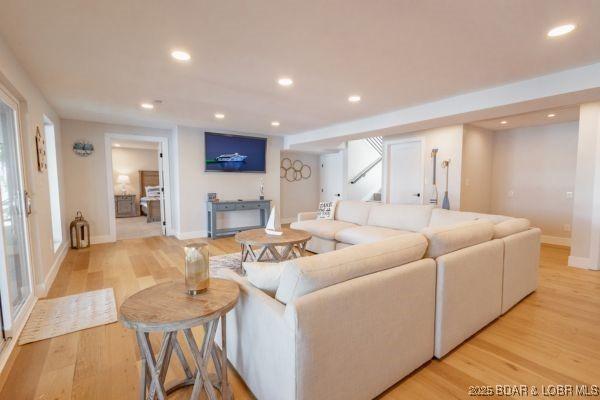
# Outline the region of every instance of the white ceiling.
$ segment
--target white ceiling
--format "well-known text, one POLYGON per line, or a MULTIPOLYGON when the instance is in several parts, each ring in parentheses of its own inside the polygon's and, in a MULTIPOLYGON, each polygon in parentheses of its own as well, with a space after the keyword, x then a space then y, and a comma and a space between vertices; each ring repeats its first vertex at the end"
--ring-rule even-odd
POLYGON ((64 0, 60 1, 1 0, 0 33, 61 117, 154 126, 190 125, 216 129, 272 134, 296 133, 488 87, 600 61, 600 0, 537 0, 517 1, 495 0, 380 0, 230 1, 64 0), (548 40, 545 33, 552 27, 570 21, 579 27, 567 36, 548 40), (175 63, 168 54, 174 48, 188 49, 193 58, 189 64, 175 63), (161 99, 164 103, 151 112, 139 109, 140 102, 161 99), (281 75, 294 77, 293 88, 280 88, 275 81, 281 75), (364 100, 358 104, 347 103, 348 94, 359 93, 364 100), (225 120, 215 121, 214 112, 226 113, 225 120), (279 128, 270 127, 272 119, 282 122, 279 128))
POLYGON ((575 121, 579 121, 579 106, 572 106, 574 107, 555 108, 534 112, 515 115, 511 115, 489 120, 473 122, 469 124, 490 130, 497 131, 519 128, 533 126, 544 125, 575 121), (548 117, 549 114, 554 114, 554 117, 548 117), (506 121, 506 124, 502 124, 501 121, 506 121))

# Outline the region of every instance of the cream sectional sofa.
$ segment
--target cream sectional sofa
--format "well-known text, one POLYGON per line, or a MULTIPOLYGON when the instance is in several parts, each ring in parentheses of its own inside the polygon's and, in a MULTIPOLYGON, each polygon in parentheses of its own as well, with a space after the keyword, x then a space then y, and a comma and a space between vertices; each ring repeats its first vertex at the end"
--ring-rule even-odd
POLYGON ((227 316, 228 358, 258 399, 366 399, 373 398, 433 357, 440 358, 513 306, 537 287, 540 230, 530 227, 527 220, 500 216, 435 209, 431 206, 385 205, 347 201, 340 201, 333 220, 316 220, 316 213, 302 213, 292 227, 309 231, 314 235, 308 249, 321 254, 288 261, 270 267, 279 273, 272 289, 261 290, 251 274, 240 276, 231 270, 221 269, 222 276, 240 283, 241 295, 239 303, 227 316))
POLYGON ((429 246, 427 256, 435 259, 437 267, 436 347, 435 354, 439 359, 471 335, 508 310, 537 288, 540 241, 541 230, 532 227, 527 219, 497 215, 446 210, 427 205, 396 205, 349 201, 341 201, 337 204, 334 220, 319 220, 315 212, 300 213, 297 221, 291 224, 292 228, 307 230, 314 236, 306 247, 317 254, 354 245, 376 242, 384 237, 398 236, 416 232, 424 234, 428 238, 429 246))
POLYGON ((263 400, 350 400, 371 399, 432 358, 434 341, 436 266, 432 259, 424 257, 428 242, 424 235, 413 233, 355 246, 333 252, 283 262, 278 288, 274 294, 266 293, 251 284, 247 278, 227 269, 220 269, 221 276, 240 283, 240 301, 226 317, 228 359, 257 398, 263 400))

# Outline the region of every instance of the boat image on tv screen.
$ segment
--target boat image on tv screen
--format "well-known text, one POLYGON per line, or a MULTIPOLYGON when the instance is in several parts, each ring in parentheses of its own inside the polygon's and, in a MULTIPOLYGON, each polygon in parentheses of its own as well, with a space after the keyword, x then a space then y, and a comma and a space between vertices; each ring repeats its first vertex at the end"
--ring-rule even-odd
POLYGON ((236 135, 220 134, 205 132, 205 158, 206 162, 205 167, 205 171, 240 172, 265 172, 266 139, 262 138, 236 135))

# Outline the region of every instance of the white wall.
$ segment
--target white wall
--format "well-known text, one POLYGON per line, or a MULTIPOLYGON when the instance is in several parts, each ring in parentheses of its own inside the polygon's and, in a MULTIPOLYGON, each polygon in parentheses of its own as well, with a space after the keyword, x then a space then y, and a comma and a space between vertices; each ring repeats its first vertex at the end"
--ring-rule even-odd
MULTIPOLYGON (((215 191, 221 200, 258 199, 260 182, 264 178, 265 194, 265 199, 272 200, 271 204, 279 209, 280 201, 280 180, 279 176, 280 154, 282 147, 282 139, 277 137, 269 137, 267 144, 267 173, 245 173, 205 172, 204 129, 178 126, 177 131, 179 180, 178 185, 179 206, 181 210, 179 237, 184 238, 201 237, 206 236, 207 223, 206 206, 207 193, 215 191)), ((229 227, 235 225, 256 225, 259 221, 257 211, 240 211, 231 213, 221 213, 218 222, 220 228, 229 227)))
POLYGON ((461 204, 461 180, 462 158, 463 132, 463 125, 454 125, 446 127, 398 135, 384 137, 384 163, 386 158, 385 149, 385 144, 396 140, 414 138, 423 138, 425 142, 425 159, 424 176, 425 178, 424 193, 422 197, 424 203, 428 203, 432 190, 432 176, 433 172, 432 161, 430 156, 432 148, 438 148, 437 167, 437 185, 439 196, 439 204, 441 207, 444 191, 446 189, 445 182, 446 170, 441 168, 441 162, 447 159, 451 159, 449 171, 449 199, 451 209, 458 210, 461 204))
MULTIPOLYGON (((169 139, 170 160, 171 166, 170 170, 172 181, 174 172, 173 141, 173 132, 169 130, 108 124, 93 122, 73 120, 62 120, 63 141, 62 146, 63 155, 66 207, 66 217, 71 220, 79 209, 90 224, 92 242, 97 243, 110 240, 108 193, 106 170, 105 133, 131 134, 149 136, 165 137, 169 139), (78 156, 72 150, 73 143, 77 140, 86 140, 94 145, 94 153, 87 157, 78 156)), ((173 221, 177 212, 177 204, 172 195, 171 209, 173 221)))
POLYGON ((54 278, 66 247, 62 246, 55 254, 52 232, 52 226, 49 196, 49 183, 47 171, 42 173, 37 171, 37 160, 35 138, 36 126, 44 133, 44 114, 54 123, 55 134, 57 145, 57 154, 60 195, 62 203, 63 237, 65 241, 67 237, 66 220, 64 208, 64 181, 61 150, 60 146, 62 140, 60 120, 43 95, 29 78, 25 70, 21 67, 12 53, 0 37, 0 85, 4 86, 11 96, 15 97, 19 100, 22 115, 21 126, 27 187, 32 199, 32 214, 29 219, 34 281, 36 285, 36 294, 44 296, 54 278))
MULTIPOLYGON (((28 222, 31 253, 31 273, 33 285, 31 289, 36 297, 44 297, 52 284, 67 250, 67 233, 64 209, 64 181, 61 148, 61 125, 58 116, 18 62, 8 47, 0 36, 0 87, 19 102, 20 119, 25 185, 32 199, 32 213, 28 218, 28 222), (63 243, 55 250, 52 229, 52 221, 48 172, 37 172, 37 154, 35 140, 36 126, 44 133, 44 115, 54 122, 57 157, 63 229, 63 243)), ((12 336, 16 338, 24 325, 34 304, 35 297, 32 296, 32 301, 25 305, 17 320, 12 321, 10 328, 12 336)), ((17 340, 8 341, 0 354, 0 371, 3 369, 13 350, 17 340)), ((4 327, 9 328, 5 320, 4 327)))
POLYGON ((127 193, 136 195, 136 202, 139 203, 141 195, 140 192, 140 177, 139 170, 150 171, 158 171, 158 150, 131 148, 113 148, 112 151, 114 192, 117 194, 121 193, 121 189, 122 185, 116 181, 119 175, 126 175, 130 177, 131 183, 125 186, 127 193))
POLYGON ((281 152, 281 153, 281 159, 288 158, 292 161, 299 160, 304 164, 310 166, 312 172, 309 179, 303 179, 299 181, 289 182, 284 178, 280 178, 280 189, 281 219, 282 223, 287 223, 295 221, 299 212, 308 211, 313 211, 317 209, 320 197, 320 179, 319 175, 320 169, 320 155, 305 153, 286 151, 281 152))
POLYGON ((500 131, 494 133, 492 186, 492 213, 527 218, 536 226, 542 228, 542 234, 546 236, 566 238, 570 237, 570 232, 564 231, 564 224, 571 225, 573 202, 565 194, 574 190, 577 155, 578 122, 565 123, 500 131))
POLYGON ((492 176, 493 152, 493 132, 488 130, 470 125, 465 125, 463 135, 462 165, 461 180, 461 188, 460 207, 462 211, 489 213, 491 208, 492 176))
POLYGON ((354 140, 348 142, 346 148, 346 175, 344 193, 345 199, 352 200, 363 200, 361 201, 372 200, 373 193, 381 191, 382 185, 382 167, 383 163, 381 162, 374 167, 362 178, 353 185, 349 181, 375 160, 380 157, 379 153, 365 140, 354 140))
POLYGON ((576 173, 575 178, 575 192, 573 202, 572 232, 571 243, 571 253, 568 262, 570 266, 594 269, 600 269, 600 139, 600 102, 580 105, 580 114, 578 134, 576 173))

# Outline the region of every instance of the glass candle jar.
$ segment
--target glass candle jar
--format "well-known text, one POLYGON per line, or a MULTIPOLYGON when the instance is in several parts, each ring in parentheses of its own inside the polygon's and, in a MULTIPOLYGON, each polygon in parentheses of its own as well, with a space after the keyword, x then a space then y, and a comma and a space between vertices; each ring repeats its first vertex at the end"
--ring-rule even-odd
POLYGON ((209 285, 209 256, 208 245, 205 243, 195 243, 184 246, 185 258, 185 284, 187 292, 193 295, 198 294, 206 290, 209 285))

